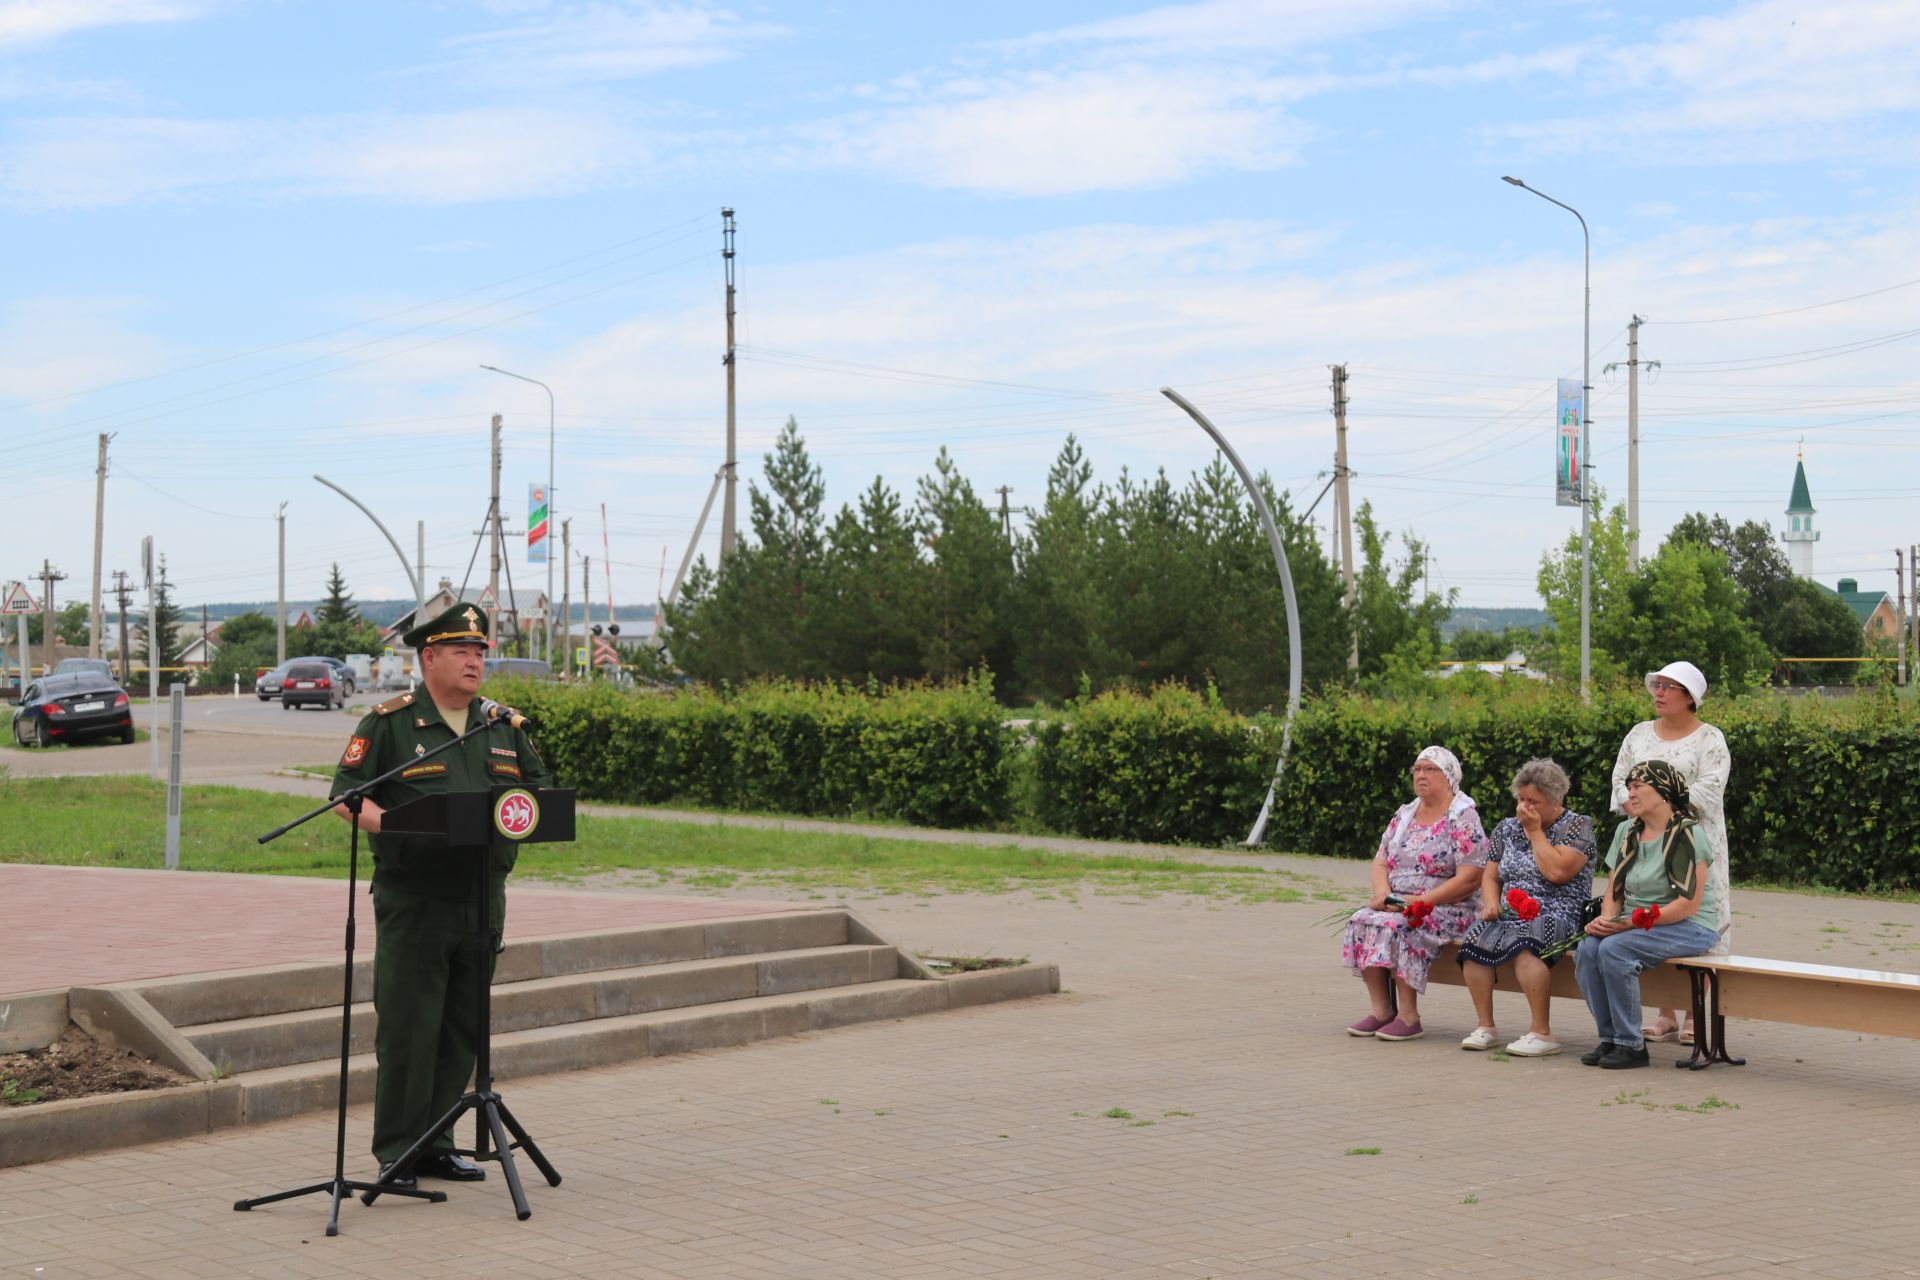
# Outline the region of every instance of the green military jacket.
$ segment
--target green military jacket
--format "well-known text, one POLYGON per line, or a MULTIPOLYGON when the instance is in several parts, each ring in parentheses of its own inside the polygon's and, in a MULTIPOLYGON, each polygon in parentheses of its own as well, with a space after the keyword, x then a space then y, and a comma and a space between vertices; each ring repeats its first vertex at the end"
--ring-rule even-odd
MULTIPOLYGON (((499 785, 551 786, 553 777, 524 731, 499 720, 460 747, 423 761, 377 787, 370 799, 387 811, 426 794, 484 789, 499 785)), ((331 794, 340 794, 452 740, 457 735, 422 688, 378 704, 359 722, 337 768, 331 794)), ((374 883, 435 896, 458 896, 472 892, 471 866, 427 837, 374 834, 370 838, 375 861, 374 883)), ((512 868, 513 845, 496 852, 493 872, 502 877, 512 868)), ((469 729, 483 718, 478 696, 468 706, 469 729)))

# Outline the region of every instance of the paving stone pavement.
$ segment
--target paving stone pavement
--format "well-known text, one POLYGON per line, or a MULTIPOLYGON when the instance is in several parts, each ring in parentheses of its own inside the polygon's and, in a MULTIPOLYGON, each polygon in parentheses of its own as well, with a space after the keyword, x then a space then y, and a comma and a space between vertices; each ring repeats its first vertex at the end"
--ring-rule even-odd
MULTIPOLYGON (((566 1177, 549 1189, 527 1165, 534 1217, 517 1223, 497 1173, 483 1186, 451 1186, 448 1204, 347 1205, 339 1239, 324 1239, 321 1197, 236 1215, 232 1200, 325 1177, 331 1166, 332 1120, 327 1115, 0 1172, 0 1275, 43 1277, 514 1275, 529 1277, 1140 1277, 1536 1274, 1566 1277, 1706 1275, 1883 1276, 1920 1274, 1920 1218, 1910 1207, 1920 1164, 1920 1042, 1733 1023, 1749 1067, 1674 1072, 1674 1046, 1656 1046, 1654 1070, 1603 1074, 1565 1058, 1503 1061, 1454 1047, 1472 1022, 1464 990, 1436 986, 1424 1005, 1429 1037, 1402 1045, 1352 1039, 1340 1029, 1361 1010, 1360 984, 1338 966, 1336 938, 1314 926, 1326 903, 1234 905, 1173 896, 1145 900, 1090 895, 855 899, 849 903, 902 944, 937 951, 1035 956, 1062 964, 1063 995, 502 1084, 504 1095, 566 1177), (1686 1112, 1712 1096, 1731 1107, 1686 1112)), ((1743 952, 1908 969, 1920 906, 1749 892, 1737 895, 1743 952)), ((1585 1010, 1562 1001, 1555 1025, 1573 1049, 1592 1042, 1585 1010)), ((350 1169, 364 1174, 370 1110, 349 1112, 350 1169)), ((1319 869, 1358 888, 1360 867, 1319 869)), ((1518 1004, 1501 1004, 1502 1019, 1519 1031, 1518 1004)))

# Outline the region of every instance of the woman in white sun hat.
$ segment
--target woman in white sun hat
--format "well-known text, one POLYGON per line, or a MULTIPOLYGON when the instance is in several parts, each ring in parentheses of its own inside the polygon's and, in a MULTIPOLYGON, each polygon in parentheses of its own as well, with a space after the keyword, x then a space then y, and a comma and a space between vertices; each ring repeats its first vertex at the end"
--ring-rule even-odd
MULTIPOLYGON (((1700 720, 1697 713, 1707 691, 1707 678, 1695 664, 1678 660, 1644 677, 1654 704, 1655 718, 1635 725, 1624 738, 1612 774, 1612 809, 1625 813, 1627 776, 1636 765, 1649 760, 1666 760, 1685 781, 1698 825, 1710 845, 1709 893, 1722 905, 1720 934, 1710 953, 1725 954, 1730 946, 1731 918, 1728 847, 1723 803, 1731 769, 1730 753, 1721 730, 1700 720)), ((1674 1010, 1662 1008, 1656 1021, 1642 1029, 1647 1040, 1691 1042, 1692 1027, 1682 1027, 1674 1010)))

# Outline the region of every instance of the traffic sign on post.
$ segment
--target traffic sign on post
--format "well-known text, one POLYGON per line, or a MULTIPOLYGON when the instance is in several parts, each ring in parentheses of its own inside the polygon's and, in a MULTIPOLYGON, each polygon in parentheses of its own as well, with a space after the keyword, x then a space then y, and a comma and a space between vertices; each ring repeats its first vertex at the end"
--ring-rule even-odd
POLYGON ((5 595, 4 604, 0 604, 0 615, 31 614, 39 612, 39 608, 24 583, 16 581, 9 585, 5 595))

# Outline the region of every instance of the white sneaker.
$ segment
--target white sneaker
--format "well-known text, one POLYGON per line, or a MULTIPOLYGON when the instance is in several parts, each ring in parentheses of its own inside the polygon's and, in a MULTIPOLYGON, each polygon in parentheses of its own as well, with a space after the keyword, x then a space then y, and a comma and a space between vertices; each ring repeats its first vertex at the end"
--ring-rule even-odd
POLYGON ((1553 1056, 1562 1053, 1562 1047, 1557 1041, 1528 1032, 1520 1038, 1506 1046, 1506 1052, 1514 1056, 1537 1057, 1553 1056))
POLYGON ((1466 1050, 1479 1051, 1491 1049, 1499 1042, 1496 1030, 1490 1027, 1478 1027, 1461 1041, 1461 1047, 1466 1050))

